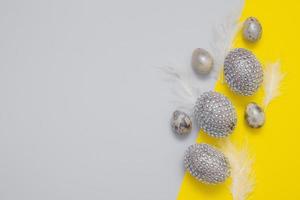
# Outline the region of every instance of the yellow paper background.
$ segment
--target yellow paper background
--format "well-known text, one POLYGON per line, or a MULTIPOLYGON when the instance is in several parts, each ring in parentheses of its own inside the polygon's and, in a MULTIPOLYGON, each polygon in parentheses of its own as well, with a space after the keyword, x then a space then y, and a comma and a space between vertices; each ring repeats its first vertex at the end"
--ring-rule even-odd
MULTIPOLYGON (((233 46, 247 48, 254 52, 263 65, 274 62, 279 59, 281 60, 281 70, 287 74, 281 86, 282 94, 269 105, 266 111, 266 124, 260 129, 252 129, 247 127, 244 118, 244 111, 246 104, 253 101, 262 104, 263 92, 262 87, 253 97, 244 97, 233 94, 226 85, 218 81, 216 85, 216 90, 224 94, 230 98, 237 109, 238 119, 237 127, 234 132, 229 138, 234 142, 240 144, 246 139, 250 148, 250 152, 255 158, 255 162, 253 168, 256 175, 256 185, 254 191, 249 199, 258 200, 300 200, 300 132, 299 128, 300 124, 300 97, 299 93, 300 89, 300 66, 299 62, 300 58, 300 1, 292 0, 281 1, 279 0, 246 0, 240 21, 243 22, 248 16, 254 16, 259 19, 263 27, 263 33, 262 38, 257 44, 250 44, 243 40, 240 32, 237 36, 233 46)), ((213 199, 223 200, 232 199, 228 188, 230 184, 230 180, 223 184, 215 186, 205 185, 197 181, 186 172, 178 196, 178 200, 215 200, 213 199)), ((196 142, 205 142, 213 144, 218 140, 210 138, 201 132, 196 142)))

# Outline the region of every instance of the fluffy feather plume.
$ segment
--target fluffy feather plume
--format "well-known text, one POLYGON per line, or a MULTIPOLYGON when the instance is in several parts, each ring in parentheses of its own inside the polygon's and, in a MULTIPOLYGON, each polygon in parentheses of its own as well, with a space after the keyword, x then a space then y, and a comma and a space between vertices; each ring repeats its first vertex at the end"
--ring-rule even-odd
POLYGON ((221 149, 229 160, 231 168, 231 173, 232 183, 230 188, 233 199, 234 200, 245 200, 250 194, 253 191, 255 182, 254 173, 252 169, 253 160, 250 156, 248 150, 247 143, 240 147, 239 148, 232 144, 229 139, 225 139, 220 145, 221 149))
POLYGON ((167 75, 168 75, 168 79, 167 80, 171 82, 172 86, 173 86, 172 91, 176 97, 174 101, 173 101, 177 106, 179 108, 184 110, 190 114, 192 113, 192 110, 198 96, 203 92, 202 88, 197 81, 195 77, 192 76, 191 72, 188 71, 190 70, 180 71, 173 67, 164 67, 160 69, 167 75))
MULTIPOLYGON (((192 67, 185 67, 180 70, 173 67, 165 67, 161 68, 168 76, 170 81, 172 82, 173 90, 176 97, 174 101, 178 108, 180 108, 190 113, 192 113, 193 106, 199 96, 204 92, 211 89, 210 88, 204 87, 203 80, 200 80, 198 76, 195 76, 195 74, 190 68, 192 67)), ((216 80, 218 79, 219 71, 222 67, 226 56, 231 47, 234 38, 236 34, 240 27, 238 23, 237 23, 245 0, 240 0, 236 7, 231 13, 231 15, 226 18, 225 22, 215 27, 213 38, 213 42, 211 43, 212 53, 214 60, 214 64, 213 71, 206 77, 211 77, 216 80)))
POLYGON ((280 84, 283 79, 285 75, 280 70, 280 63, 278 60, 277 62, 270 64, 267 65, 264 74, 264 90, 265 94, 263 102, 264 107, 266 108, 272 100, 276 97, 280 95, 280 84))
POLYGON ((242 25, 238 23, 244 3, 244 0, 239 0, 238 5, 237 3, 237 8, 232 11, 230 15, 226 18, 225 19, 223 23, 215 27, 214 26, 213 35, 213 41, 211 44, 212 53, 214 57, 214 68, 217 72, 216 74, 217 76, 223 73, 219 73, 219 70, 222 69, 226 55, 227 55, 231 48, 236 34, 240 29, 242 25))

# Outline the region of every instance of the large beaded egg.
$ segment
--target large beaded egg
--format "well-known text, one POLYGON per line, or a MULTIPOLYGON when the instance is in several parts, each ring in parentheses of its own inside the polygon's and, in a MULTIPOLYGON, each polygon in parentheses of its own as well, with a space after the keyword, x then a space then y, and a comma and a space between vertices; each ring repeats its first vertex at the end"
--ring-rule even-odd
POLYGON ((202 143, 198 144, 194 144, 188 147, 187 151, 185 153, 184 160, 184 164, 187 171, 198 180, 205 183, 212 184, 223 183, 230 174, 230 168, 229 163, 227 159, 222 152, 210 145, 202 143))
POLYGON ((225 137, 232 133, 236 125, 237 121, 236 112, 234 107, 229 99, 223 95, 217 92, 209 91, 211 92, 206 92, 201 95, 197 100, 194 109, 194 115, 196 124, 199 128, 204 130, 204 132, 211 136, 216 137, 225 137))
POLYGON ((242 48, 235 48, 229 52, 225 59, 224 66, 224 74, 226 82, 233 91, 241 95, 248 96, 252 95, 256 92, 263 81, 263 72, 262 67, 260 63, 252 52, 246 49, 242 48))

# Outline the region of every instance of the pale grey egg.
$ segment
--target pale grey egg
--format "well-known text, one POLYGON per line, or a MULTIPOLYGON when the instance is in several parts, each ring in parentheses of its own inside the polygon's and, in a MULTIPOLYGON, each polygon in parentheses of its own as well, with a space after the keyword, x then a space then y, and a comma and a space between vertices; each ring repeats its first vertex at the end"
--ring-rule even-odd
POLYGON ((245 114, 245 118, 248 125, 253 128, 259 128, 263 126, 265 122, 265 114, 262 108, 255 103, 249 103, 246 107, 245 114))
POLYGON ((194 50, 192 56, 191 64, 194 70, 197 74, 206 74, 210 72, 213 66, 213 59, 210 53, 204 49, 200 48, 198 48, 194 50))
POLYGON ((230 167, 229 163, 227 159, 223 153, 212 146, 204 143, 194 144, 188 147, 187 151, 185 152, 184 161, 185 167, 188 172, 198 180, 205 183, 212 184, 216 184, 224 182, 230 174, 230 167))
POLYGON ((223 95, 217 92, 209 91, 211 92, 206 92, 201 95, 197 100, 194 109, 194 115, 196 124, 199 128, 204 130, 204 132, 213 137, 225 137, 232 133, 236 125, 237 121, 236 113, 235 109, 233 105, 229 99, 223 95))
POLYGON ((254 42, 258 41, 261 37, 262 33, 262 27, 259 21, 254 17, 250 17, 246 19, 243 25, 243 36, 247 41, 254 42))
POLYGON ((171 125, 173 132, 179 135, 185 135, 191 132, 192 128, 192 121, 189 115, 184 112, 176 110, 176 111, 173 112, 171 120, 171 125))
POLYGON ((262 67, 260 63, 252 52, 246 49, 242 48, 235 48, 229 52, 225 59, 224 66, 224 72, 225 80, 231 89, 233 91, 241 95, 248 96, 253 95, 259 88, 263 81, 263 71, 262 67))

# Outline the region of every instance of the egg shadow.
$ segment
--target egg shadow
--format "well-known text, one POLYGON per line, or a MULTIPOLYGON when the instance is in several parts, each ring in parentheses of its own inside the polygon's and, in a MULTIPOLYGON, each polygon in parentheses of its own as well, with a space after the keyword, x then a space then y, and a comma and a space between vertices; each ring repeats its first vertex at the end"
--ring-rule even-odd
POLYGON ((224 192, 224 190, 227 190, 226 183, 227 181, 223 182, 225 183, 215 184, 206 184, 199 181, 195 178, 189 173, 188 174, 187 172, 186 177, 188 180, 190 187, 193 187, 193 191, 194 189, 197 193, 201 193, 205 196, 213 198, 214 197, 219 196, 219 194, 224 192))

